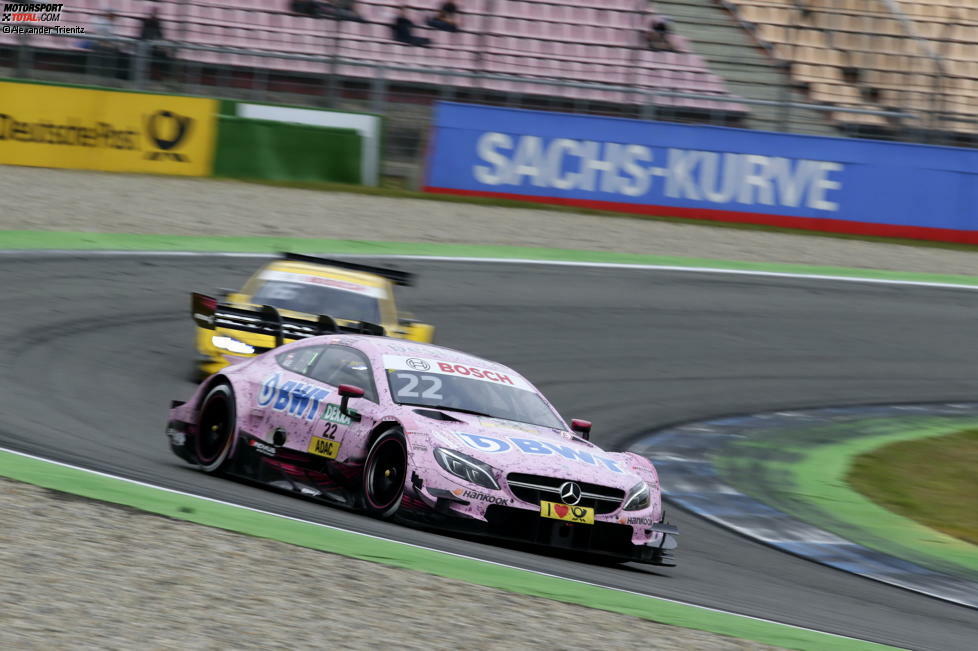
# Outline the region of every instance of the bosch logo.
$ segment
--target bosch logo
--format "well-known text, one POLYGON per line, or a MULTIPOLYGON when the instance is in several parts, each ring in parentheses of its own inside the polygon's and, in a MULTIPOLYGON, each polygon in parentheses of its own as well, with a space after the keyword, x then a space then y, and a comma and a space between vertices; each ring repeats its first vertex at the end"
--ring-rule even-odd
POLYGON ((566 482, 559 487, 559 494, 562 501, 568 505, 574 505, 578 504, 582 496, 582 492, 580 486, 573 482, 566 482))
POLYGON ((406 364, 412 369, 422 371, 426 371, 430 369, 430 365, 425 360, 416 358, 410 358, 406 360, 406 364))

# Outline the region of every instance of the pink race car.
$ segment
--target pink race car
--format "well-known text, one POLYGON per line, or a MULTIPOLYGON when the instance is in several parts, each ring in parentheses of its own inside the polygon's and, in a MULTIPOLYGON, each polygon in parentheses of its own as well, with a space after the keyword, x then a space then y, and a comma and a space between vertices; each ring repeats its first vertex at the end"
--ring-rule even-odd
MULTIPOLYGON (((306 338, 274 349, 221 371, 203 382, 187 402, 173 401, 166 432, 174 454, 210 473, 227 473, 383 518, 393 518, 569 550, 619 560, 671 566, 678 530, 664 521, 657 472, 649 460, 635 454, 606 452, 589 441, 590 422, 574 420, 569 428, 547 399, 519 374, 503 365, 442 347, 370 335, 333 334, 306 338)), ((283 327, 282 317, 252 324, 269 332, 283 327)))

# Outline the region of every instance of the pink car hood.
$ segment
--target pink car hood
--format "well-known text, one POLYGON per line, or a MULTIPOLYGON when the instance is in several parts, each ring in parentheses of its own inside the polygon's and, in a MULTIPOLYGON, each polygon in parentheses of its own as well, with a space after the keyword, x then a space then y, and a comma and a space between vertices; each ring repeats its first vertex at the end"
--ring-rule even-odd
POLYGON ((430 419, 412 412, 403 420, 413 435, 423 434, 428 436, 432 447, 443 447, 458 451, 493 466, 504 474, 523 473, 575 480, 628 490, 641 480, 657 483, 650 465, 642 464, 641 458, 625 453, 611 453, 568 432, 505 420, 468 415, 447 410, 443 412, 462 422, 447 422, 430 419))

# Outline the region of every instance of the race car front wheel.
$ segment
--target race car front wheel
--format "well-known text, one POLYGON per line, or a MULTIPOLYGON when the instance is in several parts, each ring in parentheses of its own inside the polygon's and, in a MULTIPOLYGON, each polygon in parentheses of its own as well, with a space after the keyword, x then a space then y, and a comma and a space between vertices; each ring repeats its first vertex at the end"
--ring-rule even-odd
POLYGON ((214 473, 218 472, 227 464, 233 444, 236 425, 236 414, 234 392, 228 384, 222 383, 213 387, 207 394, 202 403, 199 416, 195 450, 199 465, 205 472, 214 473))
POLYGON ((396 512, 401 503, 407 471, 407 454, 405 438, 400 428, 393 428, 383 433, 372 445, 365 461, 363 477, 363 487, 364 501, 367 512, 377 517, 390 517, 396 512))

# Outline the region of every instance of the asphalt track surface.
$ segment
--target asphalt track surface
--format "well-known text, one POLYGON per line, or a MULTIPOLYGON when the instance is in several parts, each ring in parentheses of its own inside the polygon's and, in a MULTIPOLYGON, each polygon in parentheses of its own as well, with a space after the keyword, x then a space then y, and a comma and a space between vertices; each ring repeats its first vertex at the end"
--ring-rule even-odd
MULTIPOLYGON (((502 264, 404 261, 397 264, 420 274, 419 286, 402 293, 402 304, 438 327, 438 342, 513 365, 543 390, 566 416, 593 419, 595 442, 615 449, 656 426, 732 413, 839 404, 972 400, 978 395, 978 347, 974 343, 978 291, 718 274, 502 264)), ((678 568, 604 567, 501 546, 481 544, 394 525, 243 484, 204 475, 170 455, 162 430, 169 399, 188 397, 192 333, 187 292, 238 285, 259 263, 249 258, 139 256, 101 257, 83 254, 65 256, 0 255, 0 373, 0 446, 160 485, 340 527, 563 576, 897 646, 948 650, 974 648, 978 612, 817 565, 750 541, 673 508, 669 516, 682 531, 678 568)))

